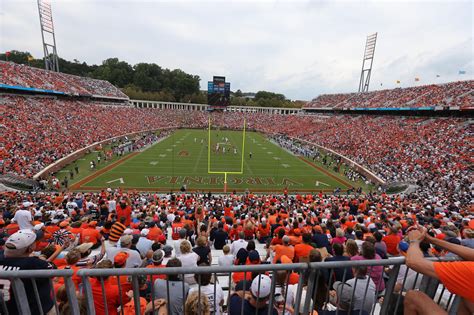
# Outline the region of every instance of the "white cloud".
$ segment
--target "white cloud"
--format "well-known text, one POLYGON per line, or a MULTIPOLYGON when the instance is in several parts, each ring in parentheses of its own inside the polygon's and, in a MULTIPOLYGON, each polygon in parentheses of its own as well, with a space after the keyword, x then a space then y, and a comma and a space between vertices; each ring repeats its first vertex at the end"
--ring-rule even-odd
MULTIPOLYGON (((473 3, 468 1, 229 1, 134 1, 53 0, 52 6, 59 54, 65 58, 97 63, 109 57, 117 57, 130 63, 153 62, 168 68, 180 68, 187 72, 200 75, 203 89, 212 75, 225 75, 232 84, 232 90, 256 91, 264 89, 281 93, 293 99, 310 99, 321 93, 353 92, 357 87, 366 35, 376 31, 379 35, 375 56, 371 85, 373 90, 383 84, 383 88, 395 87, 396 79, 407 85, 413 84, 414 77, 421 77, 421 83, 472 78, 473 68, 473 3), (457 75, 459 69, 469 72, 465 77, 457 75), (442 77, 436 80, 436 74, 442 77)), ((40 58, 42 51, 36 1, 1 0, 0 50, 27 50, 40 58)))

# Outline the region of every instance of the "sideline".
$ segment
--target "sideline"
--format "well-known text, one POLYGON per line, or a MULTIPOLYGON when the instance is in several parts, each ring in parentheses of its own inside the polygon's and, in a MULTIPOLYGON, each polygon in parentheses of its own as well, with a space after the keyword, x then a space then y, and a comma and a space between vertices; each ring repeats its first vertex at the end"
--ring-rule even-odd
MULTIPOLYGON (((123 163, 129 159, 139 154, 141 152, 133 152, 113 163, 104 167, 90 175, 71 185, 70 190, 80 190, 87 189, 87 187, 82 187, 82 186, 95 179, 101 175, 114 168, 123 163)), ((103 188, 99 189, 102 190, 103 188)))

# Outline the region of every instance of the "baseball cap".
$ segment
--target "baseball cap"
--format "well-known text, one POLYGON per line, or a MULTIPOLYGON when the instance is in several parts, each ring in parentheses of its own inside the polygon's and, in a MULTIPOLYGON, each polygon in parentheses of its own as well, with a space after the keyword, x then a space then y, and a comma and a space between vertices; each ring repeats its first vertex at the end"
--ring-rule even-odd
POLYGON ((164 251, 165 255, 171 255, 173 250, 173 247, 169 245, 165 245, 162 249, 164 251))
POLYGON ((251 286, 251 292, 256 298, 263 299, 268 298, 271 292, 271 280, 269 276, 265 275, 260 275, 253 279, 251 286))
POLYGON ((124 251, 117 253, 116 256, 114 258, 114 264, 121 266, 125 265, 126 262, 129 256, 130 255, 126 252, 122 252, 124 251))
POLYGON ((97 221, 92 221, 87 224, 91 227, 95 227, 97 225, 97 221))
POLYGON ((93 245, 93 243, 91 242, 87 242, 89 243, 84 243, 76 247, 76 251, 77 250, 82 253, 88 252, 86 251, 89 250, 93 245))
POLYGON ((23 207, 28 208, 33 205, 33 203, 26 201, 22 203, 23 207))
POLYGON ((44 226, 44 223, 41 223, 34 225, 33 229, 36 231, 37 231, 41 230, 44 226))
POLYGON ((260 262, 260 257, 259 253, 255 250, 251 250, 248 254, 248 258, 250 262, 260 262))
POLYGON ((131 235, 125 235, 120 238, 120 242, 121 246, 127 246, 131 244, 132 242, 133 236, 131 235))
POLYGON ((152 257, 152 261, 157 263, 161 263, 164 257, 165 253, 163 250, 159 249, 154 252, 152 257))
POLYGON ((23 249, 28 247, 34 243, 36 239, 36 235, 33 231, 29 230, 20 230, 9 237, 6 242, 5 245, 8 249, 23 249))
POLYGON ((141 236, 147 236, 149 233, 149 229, 146 229, 146 228, 141 231, 141 236))
POLYGON ((123 234, 125 235, 129 235, 133 234, 133 230, 129 228, 128 228, 124 230, 123 234))
POLYGON ((59 227, 63 228, 68 226, 70 224, 66 221, 62 221, 59 223, 59 227))

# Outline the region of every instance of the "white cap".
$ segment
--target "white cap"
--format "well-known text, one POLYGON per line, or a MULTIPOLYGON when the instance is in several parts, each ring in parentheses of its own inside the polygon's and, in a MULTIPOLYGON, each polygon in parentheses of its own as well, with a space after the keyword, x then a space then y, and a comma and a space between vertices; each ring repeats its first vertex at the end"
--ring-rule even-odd
POLYGON ((23 203, 23 207, 28 208, 32 205, 33 205, 33 203, 26 201, 24 202, 23 203))
POLYGON ((265 275, 260 275, 253 279, 251 286, 251 291, 254 296, 260 299, 263 299, 268 298, 271 292, 271 280, 269 276, 265 275))
POLYGON ((123 234, 125 235, 129 235, 133 234, 133 230, 129 228, 128 228, 124 230, 123 234))
POLYGON ((144 229, 141 231, 141 235, 143 236, 147 236, 149 232, 149 229, 144 229))
POLYGON ((41 230, 44 226, 44 223, 40 223, 38 224, 37 224, 32 228, 37 231, 41 230))
POLYGON ((20 230, 12 235, 8 238, 5 244, 6 247, 10 249, 23 249, 28 247, 35 242, 36 238, 36 234, 33 231, 29 230, 20 230))

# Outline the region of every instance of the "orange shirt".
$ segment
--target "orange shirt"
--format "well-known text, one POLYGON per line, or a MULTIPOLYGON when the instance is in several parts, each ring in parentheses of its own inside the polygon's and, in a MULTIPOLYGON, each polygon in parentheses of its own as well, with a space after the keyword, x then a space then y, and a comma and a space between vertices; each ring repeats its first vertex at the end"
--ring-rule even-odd
POLYGON ((241 281, 244 280, 245 277, 246 281, 251 282, 252 280, 252 274, 251 272, 247 272, 245 275, 245 272, 234 272, 232 275, 233 282, 236 284, 241 281))
POLYGON ((150 227, 147 237, 148 239, 156 242, 163 233, 161 229, 155 226, 151 228, 150 227))
POLYGON ((270 226, 267 224, 266 228, 264 228, 260 225, 258 228, 258 232, 260 237, 266 237, 270 235, 270 226))
POLYGON ((178 240, 179 238, 179 231, 184 228, 184 224, 180 222, 176 223, 173 223, 172 226, 172 239, 174 240, 178 240))
POLYGON ((451 293, 456 294, 470 301, 470 302, 474 302, 474 284, 471 279, 474 279, 474 261, 459 261, 455 262, 434 262, 433 265, 435 271, 440 280, 451 293))
POLYGON ((275 253, 275 256, 273 262, 274 263, 279 260, 281 256, 286 255, 289 259, 293 260, 295 255, 295 251, 293 247, 289 246, 281 245, 276 245, 274 249, 275 253))
POLYGON ((295 256, 294 260, 295 262, 299 262, 299 259, 304 257, 308 257, 311 250, 314 249, 311 245, 302 243, 304 244, 299 244, 295 245, 294 249, 295 251, 295 256))
MULTIPOLYGON (((113 278, 110 278, 104 281, 105 294, 107 298, 107 307, 109 315, 117 315, 117 308, 120 304, 119 290, 117 285, 112 284, 110 281, 113 278)), ((105 308, 101 282, 95 278, 90 278, 91 285, 95 311, 97 315, 105 315, 105 308)))
POLYGON ((401 241, 401 237, 397 235, 391 234, 386 236, 381 239, 386 243, 387 247, 387 253, 391 255, 398 255, 398 251, 397 247, 400 241, 401 241))
MULTIPOLYGON (((166 275, 162 274, 157 274, 159 275, 152 275, 152 283, 156 283, 154 282, 158 279, 162 279, 164 280, 166 279, 166 275)), ((167 266, 165 265, 156 265, 152 264, 145 267, 148 268, 164 268, 167 266)), ((149 278, 149 276, 147 276, 147 281, 149 278)))

